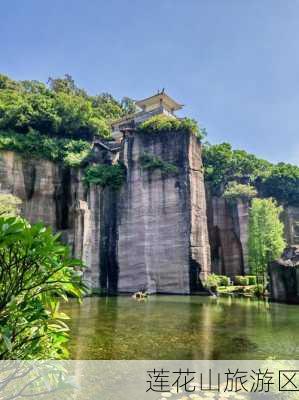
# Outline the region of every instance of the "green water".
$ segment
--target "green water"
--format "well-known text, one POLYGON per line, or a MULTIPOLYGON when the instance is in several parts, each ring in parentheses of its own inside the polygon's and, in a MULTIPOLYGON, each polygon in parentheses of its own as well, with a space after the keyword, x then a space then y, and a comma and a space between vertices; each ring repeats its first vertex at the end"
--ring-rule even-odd
POLYGON ((73 318, 70 323, 71 331, 70 351, 72 359, 236 359, 264 359, 269 357, 279 359, 299 359, 299 306, 271 304, 246 298, 213 298, 194 296, 152 296, 144 302, 139 302, 129 297, 88 298, 80 305, 72 301, 62 308, 73 318))

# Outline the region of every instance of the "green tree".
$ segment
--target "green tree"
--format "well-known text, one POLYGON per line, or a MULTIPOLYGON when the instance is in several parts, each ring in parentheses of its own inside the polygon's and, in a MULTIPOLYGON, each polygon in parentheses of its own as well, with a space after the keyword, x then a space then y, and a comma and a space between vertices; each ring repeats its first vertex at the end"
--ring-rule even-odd
POLYGON ((69 295, 81 298, 85 289, 82 281, 81 272, 82 266, 81 261, 69 258, 69 249, 60 243, 58 235, 53 235, 50 229, 39 223, 31 226, 28 222, 19 217, 0 217, 0 359, 59 359, 68 357, 66 346, 68 339, 68 328, 64 321, 68 317, 59 311, 60 299, 67 300, 69 295))
POLYGON ((136 112, 137 110, 137 108, 134 101, 131 98, 127 97, 123 97, 121 101, 121 105, 124 110, 125 114, 132 114, 136 112))
POLYGON ((272 168, 271 174, 266 177, 262 180, 261 187, 262 194, 267 197, 270 196, 275 198, 279 201, 286 204, 297 206, 299 206, 299 167, 294 165, 282 163, 279 163, 272 168))
POLYGON ((229 143, 223 143, 216 145, 205 144, 203 151, 203 162, 206 180, 209 184, 213 193, 219 195, 230 181, 245 181, 250 184, 255 184, 256 179, 261 179, 271 173, 272 164, 268 162, 242 150, 233 150, 229 143))
POLYGON ((277 205, 277 202, 271 198, 267 199, 259 199, 257 198, 252 200, 252 204, 249 213, 249 233, 248 244, 249 262, 251 273, 264 279, 267 271, 268 263, 279 257, 282 253, 285 246, 284 233, 284 227, 279 218, 282 211, 282 207, 277 205))
POLYGON ((255 188, 254 187, 250 185, 240 184, 234 181, 230 182, 229 182, 225 190, 223 195, 226 199, 231 200, 241 199, 245 200, 249 200, 257 196, 257 192, 255 188))

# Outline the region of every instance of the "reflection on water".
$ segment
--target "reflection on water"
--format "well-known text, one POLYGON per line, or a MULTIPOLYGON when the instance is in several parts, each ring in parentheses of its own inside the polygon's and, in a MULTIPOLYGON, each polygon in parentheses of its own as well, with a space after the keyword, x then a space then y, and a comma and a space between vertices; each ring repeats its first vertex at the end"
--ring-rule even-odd
POLYGON ((195 296, 152 296, 142 303, 128 297, 88 298, 80 305, 72 301, 62 308, 70 315, 71 338, 70 349, 72 359, 178 359, 182 360, 195 359, 264 359, 268 358, 285 359, 299 359, 299 306, 272 304, 247 298, 210 298, 195 296))

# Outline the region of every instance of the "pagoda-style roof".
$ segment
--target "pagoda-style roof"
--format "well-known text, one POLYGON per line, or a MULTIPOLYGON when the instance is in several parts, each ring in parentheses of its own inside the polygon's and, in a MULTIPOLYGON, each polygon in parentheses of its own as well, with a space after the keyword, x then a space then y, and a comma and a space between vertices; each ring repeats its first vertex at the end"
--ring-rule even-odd
POLYGON ((152 96, 135 102, 135 104, 139 107, 143 109, 146 108, 151 107, 157 104, 158 105, 163 104, 170 110, 176 111, 182 108, 183 106, 184 105, 180 104, 173 99, 169 96, 163 90, 152 96))

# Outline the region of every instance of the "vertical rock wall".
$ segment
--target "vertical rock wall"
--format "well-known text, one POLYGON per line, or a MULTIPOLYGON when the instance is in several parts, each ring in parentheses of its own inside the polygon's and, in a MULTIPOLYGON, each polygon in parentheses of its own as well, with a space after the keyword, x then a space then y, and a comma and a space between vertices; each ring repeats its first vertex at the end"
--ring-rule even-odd
POLYGON ((159 135, 150 134, 127 136, 124 147, 123 160, 127 168, 127 181, 122 191, 119 202, 118 221, 118 256, 119 272, 118 291, 123 292, 130 292, 146 288, 149 292, 168 293, 189 293, 191 289, 196 288, 198 272, 205 276, 209 271, 209 248, 206 219, 205 204, 205 195, 200 156, 200 146, 193 136, 183 133, 167 133, 159 135), (163 174, 161 169, 147 170, 143 169, 140 160, 143 154, 152 155, 177 167, 178 173, 163 174))
MULTIPOLYGON (((224 198, 210 196, 208 188, 206 201, 199 144, 194 136, 182 133, 171 133, 159 135, 134 135, 126 138, 120 156, 127 168, 127 179, 120 192, 115 192, 110 189, 92 185, 88 188, 82 183, 82 171, 72 170, 46 160, 28 159, 10 151, 0 152, 0 192, 15 194, 22 200, 22 215, 33 223, 40 220, 62 234, 63 240, 70 245, 74 256, 82 259, 86 265, 85 278, 90 287, 111 292, 130 292, 145 288, 152 292, 169 293, 187 293, 200 289, 199 273, 202 280, 210 271, 210 245, 212 260, 212 272, 231 276, 248 273, 247 254, 248 203, 240 201, 230 205, 224 198), (163 174, 160 169, 144 170, 139 159, 145 152, 177 167, 177 173, 163 174), (207 213, 209 234, 207 232, 207 213)), ((286 206, 283 216, 287 241, 291 244, 299 244, 299 208, 286 206)))
POLYGON ((283 216, 282 216, 285 227, 285 231, 286 239, 289 245, 299 245, 299 207, 288 206, 284 208, 283 216))
POLYGON ((225 274, 232 277, 236 275, 241 275, 248 272, 247 255, 248 203, 239 200, 234 203, 228 202, 225 198, 208 195, 208 221, 212 261, 212 271, 218 274, 225 274))

